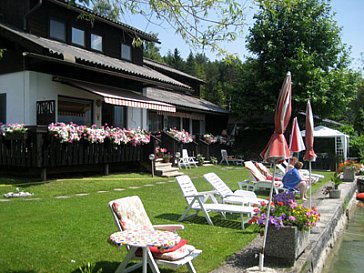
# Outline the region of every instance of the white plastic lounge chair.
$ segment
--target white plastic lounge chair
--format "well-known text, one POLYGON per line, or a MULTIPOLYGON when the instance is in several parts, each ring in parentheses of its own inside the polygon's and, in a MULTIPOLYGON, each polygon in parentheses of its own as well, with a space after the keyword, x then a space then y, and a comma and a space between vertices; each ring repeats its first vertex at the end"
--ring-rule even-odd
POLYGON ((197 163, 194 158, 194 157, 189 157, 187 149, 182 149, 182 154, 180 159, 179 157, 178 166, 180 169, 184 166, 187 170, 187 168, 191 168, 191 165, 195 165, 193 166, 197 167, 197 163))
MULTIPOLYGON (((312 183, 315 183, 324 178, 324 175, 316 174, 311 172, 311 175, 312 183)), ((281 172, 283 172, 284 175, 286 173, 286 169, 288 165, 288 163, 289 162, 285 161, 281 164, 277 164, 277 166, 281 172)), ((299 171, 303 177, 308 178, 310 176, 309 171, 310 170, 304 169, 300 169, 299 171)))
POLYGON ((175 177, 182 191, 188 206, 178 221, 182 221, 191 216, 196 216, 200 210, 201 211, 209 224, 214 225, 209 215, 209 212, 217 212, 225 216, 225 213, 236 213, 240 214, 241 220, 241 226, 244 230, 244 225, 254 214, 254 208, 249 206, 242 206, 226 204, 219 204, 216 199, 211 192, 198 192, 195 187, 189 176, 185 175, 175 177), (244 214, 247 214, 249 219, 244 221, 244 214), (206 203, 210 196, 213 203, 206 203), (190 211, 195 211, 194 215, 189 214, 190 211))
MULTIPOLYGON (((185 244, 179 247, 177 245, 175 250, 167 253, 155 251, 152 253, 151 247, 132 245, 126 245, 128 253, 123 261, 114 273, 120 273, 129 272, 143 266, 143 272, 147 272, 147 263, 151 268, 154 273, 160 273, 158 266, 159 265, 165 266, 174 269, 176 269, 185 264, 191 273, 197 273, 191 261, 203 251, 196 249, 190 245, 185 244), (128 267, 127 266, 131 259, 141 259, 137 253, 140 253, 140 249, 142 249, 143 257, 142 255, 143 263, 138 263, 128 267)), ((140 233, 144 234, 149 231, 162 230, 174 232, 178 229, 184 229, 183 225, 152 225, 141 201, 138 196, 132 196, 114 200, 109 202, 109 206, 111 210, 115 223, 119 231, 123 231, 140 230, 140 233)))
POLYGON ((182 149, 182 158, 186 158, 190 165, 195 165, 193 166, 197 167, 197 161, 195 161, 195 157, 189 156, 187 149, 182 149))
MULTIPOLYGON (((247 189, 251 189, 254 191, 262 189, 270 189, 271 187, 272 180, 270 180, 263 174, 260 171, 254 164, 252 161, 245 161, 244 163, 245 167, 249 170, 253 179, 251 180, 245 180, 241 182, 238 183, 240 188, 242 189, 246 188, 247 189)), ((279 189, 283 189, 283 185, 282 181, 274 181, 274 189, 275 193, 278 193, 279 189)))
POLYGON ((203 176, 215 189, 221 197, 223 201, 223 203, 238 204, 245 205, 260 205, 262 201, 266 202, 266 200, 258 198, 257 198, 255 193, 251 191, 245 190, 238 190, 234 192, 233 192, 219 176, 214 173, 208 173, 203 175, 203 176))
POLYGON ((226 149, 221 149, 221 160, 219 164, 222 164, 224 161, 228 166, 230 162, 236 165, 242 165, 244 161, 242 159, 238 159, 233 156, 229 156, 226 149))

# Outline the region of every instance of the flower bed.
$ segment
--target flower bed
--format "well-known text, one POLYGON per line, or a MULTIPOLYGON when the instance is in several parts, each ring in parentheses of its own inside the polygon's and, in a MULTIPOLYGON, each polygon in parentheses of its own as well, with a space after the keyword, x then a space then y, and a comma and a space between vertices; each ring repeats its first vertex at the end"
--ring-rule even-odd
POLYGON ((150 134, 144 130, 138 129, 123 129, 116 127, 116 128, 105 126, 96 129, 96 125, 89 127, 83 125, 79 125, 72 123, 68 124, 62 123, 53 123, 48 126, 48 130, 51 135, 62 143, 70 143, 77 142, 82 140, 86 141, 90 143, 103 143, 108 139, 112 144, 119 145, 130 143, 132 146, 136 146, 149 143, 150 141, 150 134))

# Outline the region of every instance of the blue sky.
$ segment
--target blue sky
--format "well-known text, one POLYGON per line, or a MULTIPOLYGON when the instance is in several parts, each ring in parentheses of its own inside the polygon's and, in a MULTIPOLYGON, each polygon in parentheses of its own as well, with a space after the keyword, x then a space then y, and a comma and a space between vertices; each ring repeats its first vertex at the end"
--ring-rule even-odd
MULTIPOLYGON (((363 65, 364 61, 361 61, 361 53, 364 53, 364 35, 360 28, 364 27, 364 0, 332 0, 332 9, 336 14, 335 18, 339 26, 343 28, 341 34, 342 41, 353 48, 351 56, 353 59, 352 67, 356 68, 363 65)), ((140 29, 147 32, 153 31, 158 33, 161 44, 160 46, 162 55, 166 55, 169 50, 173 51, 176 47, 180 51, 183 58, 187 58, 190 51, 194 53, 202 51, 195 51, 188 46, 178 35, 174 34, 174 30, 166 24, 162 26, 157 26, 152 24, 148 24, 144 18, 133 16, 124 17, 125 23, 135 26, 140 29)), ((236 42, 222 44, 230 53, 236 53, 242 60, 248 53, 245 48, 244 43, 244 37, 240 37, 236 42)), ((253 21, 252 19, 253 11, 248 11, 247 19, 247 25, 245 33, 247 34, 248 27, 252 25, 253 21)), ((210 60, 213 60, 217 58, 216 54, 205 50, 205 53, 210 60)))

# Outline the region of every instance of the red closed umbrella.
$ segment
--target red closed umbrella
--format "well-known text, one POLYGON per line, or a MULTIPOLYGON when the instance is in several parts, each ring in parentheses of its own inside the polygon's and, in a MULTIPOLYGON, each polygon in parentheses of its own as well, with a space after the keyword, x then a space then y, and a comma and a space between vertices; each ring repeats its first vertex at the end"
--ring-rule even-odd
POLYGON ((305 147, 300 130, 297 119, 297 117, 296 116, 293 120, 291 133, 290 138, 290 143, 289 148, 292 153, 296 152, 297 153, 301 152, 301 151, 305 150, 305 147))
POLYGON ((306 122, 305 135, 306 151, 303 159, 310 162, 316 160, 316 155, 313 148, 314 141, 314 137, 313 133, 314 127, 313 115, 311 106, 310 101, 307 101, 306 112, 306 122))
MULTIPOLYGON (((311 181, 311 162, 316 160, 316 155, 313 148, 314 141, 314 137, 313 133, 314 127, 313 115, 311 105, 309 100, 307 101, 306 112, 306 122, 305 135, 306 151, 304 155, 304 160, 309 162, 309 181, 311 181)), ((309 200, 310 198, 309 204, 311 210, 312 204, 312 194, 311 185, 309 188, 309 200)))
POLYGON ((286 140, 284 136, 284 133, 288 125, 291 115, 291 74, 292 73, 288 72, 285 78, 279 94, 274 117, 275 130, 268 143, 260 155, 265 161, 273 163, 273 172, 272 183, 270 191, 270 196, 268 205, 268 209, 266 218, 263 242, 262 248, 259 257, 259 270, 262 271, 264 264, 264 254, 269 221, 272 198, 273 189, 274 185, 275 173, 276 164, 282 162, 290 157, 290 151, 286 140))
POLYGON ((283 134, 288 125, 291 115, 291 76, 290 72, 288 72, 281 88, 278 99, 275 112, 274 121, 275 126, 275 130, 268 143, 260 155, 265 161, 273 163, 279 163, 290 157, 290 151, 286 140, 283 134))

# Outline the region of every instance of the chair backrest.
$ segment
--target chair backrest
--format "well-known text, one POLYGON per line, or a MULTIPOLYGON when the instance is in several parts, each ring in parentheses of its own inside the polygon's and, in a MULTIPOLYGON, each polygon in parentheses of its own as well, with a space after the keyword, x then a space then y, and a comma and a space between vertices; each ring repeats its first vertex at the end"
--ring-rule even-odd
POLYGON ((256 162, 255 165, 265 176, 272 176, 271 172, 270 171, 265 165, 260 162, 256 162))
POLYGON ((259 171, 252 161, 244 161, 244 163, 245 167, 249 170, 253 177, 258 181, 265 181, 267 180, 266 176, 265 176, 259 171))
POLYGON ((154 230, 153 226, 146 212, 142 202, 138 196, 132 196, 130 197, 126 197, 114 200, 109 202, 109 206, 113 214, 114 219, 120 231, 123 230, 131 230, 135 229, 146 230, 154 230))
POLYGON ((198 193, 198 192, 189 176, 187 175, 180 175, 182 176, 177 176, 176 179, 182 191, 187 203, 190 204, 193 200, 193 195, 197 195, 198 193), (188 197, 189 196, 191 197, 188 197))
POLYGON ((188 158, 189 157, 187 149, 182 149, 182 158, 188 158))
POLYGON ((227 150, 225 149, 221 149, 221 157, 223 158, 227 158, 228 156, 227 150))
POLYGON ((233 195, 233 192, 219 176, 212 172, 213 173, 208 173, 203 175, 204 178, 214 187, 223 198, 229 195, 233 195))
POLYGON ((286 173, 286 166, 285 168, 282 164, 278 164, 276 165, 279 170, 284 174, 286 173))

